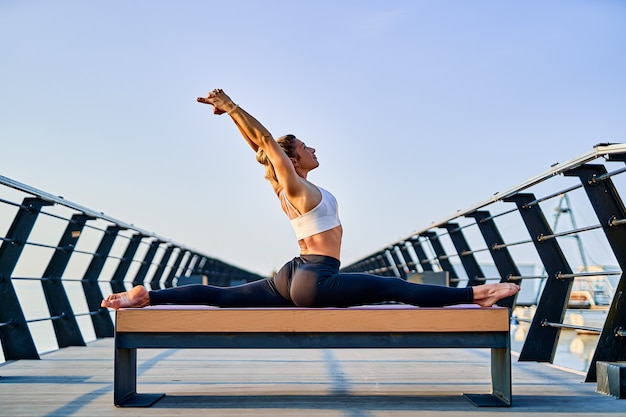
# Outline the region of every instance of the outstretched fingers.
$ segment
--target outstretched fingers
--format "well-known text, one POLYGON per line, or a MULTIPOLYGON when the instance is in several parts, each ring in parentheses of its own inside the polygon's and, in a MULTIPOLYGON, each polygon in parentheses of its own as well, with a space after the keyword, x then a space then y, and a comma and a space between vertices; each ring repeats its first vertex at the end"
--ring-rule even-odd
POLYGON ((230 98, 226 95, 222 89, 214 89, 205 97, 198 97, 197 101, 204 104, 208 104, 214 106, 213 113, 219 115, 227 112, 232 109, 235 105, 230 98))

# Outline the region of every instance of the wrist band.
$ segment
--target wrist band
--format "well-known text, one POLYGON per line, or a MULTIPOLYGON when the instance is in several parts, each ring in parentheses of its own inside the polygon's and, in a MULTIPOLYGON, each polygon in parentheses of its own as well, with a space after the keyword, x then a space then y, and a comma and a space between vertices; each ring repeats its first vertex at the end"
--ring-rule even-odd
POLYGON ((227 114, 231 115, 230 114, 238 108, 239 108, 239 106, 237 103, 234 108, 232 108, 229 112, 228 110, 227 114))

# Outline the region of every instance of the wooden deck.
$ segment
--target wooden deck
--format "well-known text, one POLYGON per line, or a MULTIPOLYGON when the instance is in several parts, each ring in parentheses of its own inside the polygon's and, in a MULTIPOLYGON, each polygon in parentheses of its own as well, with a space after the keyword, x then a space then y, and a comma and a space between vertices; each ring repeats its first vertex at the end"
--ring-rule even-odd
POLYGON ((357 417, 384 416, 473 416, 496 415, 583 416, 626 415, 626 402, 595 393, 596 384, 585 384, 583 375, 543 364, 513 361, 513 408, 478 409, 460 396, 462 392, 489 392, 489 350, 398 349, 383 352, 371 350, 139 350, 139 392, 168 392, 167 396, 152 407, 145 409, 121 409, 113 406, 113 339, 104 339, 90 343, 88 347, 70 347, 44 355, 40 361, 16 361, 0 366, 0 416, 221 416, 334 416, 357 417))

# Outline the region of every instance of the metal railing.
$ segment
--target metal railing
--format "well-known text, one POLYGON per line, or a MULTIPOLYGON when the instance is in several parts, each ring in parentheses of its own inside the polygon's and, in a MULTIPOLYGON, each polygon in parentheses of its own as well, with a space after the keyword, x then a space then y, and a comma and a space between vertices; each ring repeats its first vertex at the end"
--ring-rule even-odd
MULTIPOLYGON (((519 283, 523 290, 533 283, 542 283, 537 287, 536 308, 520 354, 520 361, 553 362, 561 329, 599 332, 598 342, 587 373, 586 382, 596 381, 596 361, 626 361, 626 313, 626 281, 622 274, 626 264, 626 211, 618 190, 619 181, 624 182, 626 178, 620 176, 626 169, 622 166, 626 160, 626 144, 599 144, 591 151, 562 164, 556 164, 546 171, 508 190, 495 194, 482 202, 429 225, 343 268, 345 272, 366 272, 411 279, 412 275, 434 271, 447 271, 450 285, 478 285, 493 280, 519 283), (578 228, 573 220, 571 229, 558 232, 551 227, 544 209, 557 198, 571 198, 598 221, 578 228), (601 328, 564 324, 567 307, 580 300, 581 295, 588 294, 587 302, 593 303, 593 297, 601 295, 606 299, 607 316, 601 328), (594 247, 600 246, 612 255, 613 270, 596 269, 587 264, 581 241, 586 236, 594 247), (593 288, 582 291, 572 291, 579 280, 604 279, 608 276, 620 276, 613 294, 595 294, 593 288), (522 274, 520 258, 533 257, 543 270, 538 274, 522 274), (494 263, 498 276, 486 277, 483 270, 486 263, 494 263), (577 238, 578 245, 569 248, 565 238, 577 238)), ((515 309, 517 301, 517 296, 499 301, 500 305, 515 309)), ((558 204, 558 214, 572 209, 558 204)))
MULTIPOLYGON (((594 381, 596 361, 626 361, 625 281, 622 275, 626 262, 626 213, 618 189, 626 186, 626 168, 614 166, 626 162, 626 144, 597 145, 592 151, 562 164, 556 164, 547 171, 465 210, 459 211, 369 255, 342 269, 412 279, 413 274, 446 271, 450 285, 478 285, 489 281, 516 282, 522 286, 522 292, 529 287, 537 288, 537 295, 532 301, 536 306, 519 360, 553 362, 560 331, 566 329, 599 332, 599 340, 587 374, 587 381, 594 381), (565 312, 573 300, 575 282, 608 276, 620 277, 613 294, 605 294, 607 315, 602 328, 564 323, 565 312), (594 221, 581 227, 574 224, 566 231, 551 227, 545 214, 547 206, 556 199, 571 198, 593 215, 594 221), (611 254, 611 264, 618 264, 613 269, 596 271, 587 264, 579 248, 582 236, 593 238, 594 244, 611 254), (530 273, 522 267, 532 260, 543 267, 530 273), (496 271, 492 276, 485 275, 485 265, 492 261, 496 271), (580 243, 572 249, 565 241, 573 237, 580 243)), ((85 345, 85 326, 77 324, 86 320, 96 338, 113 336, 111 313, 100 307, 103 285, 107 291, 121 292, 133 285, 148 285, 153 289, 176 285, 178 276, 207 275, 210 284, 227 285, 263 278, 168 239, 0 175, 0 228, 7 230, 0 238, 0 340, 5 360, 39 358, 30 328, 44 323, 51 328, 58 348, 85 345), (34 306, 40 309, 25 315, 34 306)), ((498 304, 514 309, 519 303, 519 297, 511 297, 498 304)), ((515 321, 524 322, 525 318, 513 317, 515 321)))
POLYGON ((89 319, 95 338, 112 337, 114 333, 112 318, 108 310, 99 306, 103 296, 102 287, 107 285, 106 292, 119 292, 136 285, 148 285, 153 289, 175 286, 179 277, 193 275, 207 276, 209 284, 228 285, 260 279, 258 275, 226 263, 164 237, 8 178, 0 176, 1 195, 0 202, 0 228, 7 230, 0 238, 0 339, 5 360, 38 359, 40 351, 34 341, 31 327, 41 323, 51 324, 57 347, 85 346, 85 326, 79 326, 78 320, 89 319), (23 310, 40 312, 45 302, 47 312, 33 318, 23 310), (42 285, 38 289, 32 286, 38 282, 42 285))

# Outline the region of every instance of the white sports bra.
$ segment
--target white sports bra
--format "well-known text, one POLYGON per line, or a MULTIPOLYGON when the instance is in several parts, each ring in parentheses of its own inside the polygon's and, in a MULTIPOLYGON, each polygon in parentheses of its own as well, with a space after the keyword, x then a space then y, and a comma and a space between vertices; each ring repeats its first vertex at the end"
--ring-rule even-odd
POLYGON ((311 210, 301 215, 298 211, 288 200, 284 190, 279 194, 279 197, 287 209, 291 224, 296 234, 298 240, 326 231, 341 225, 338 213, 337 199, 329 192, 320 187, 317 188, 321 191, 322 198, 319 204, 311 210))

